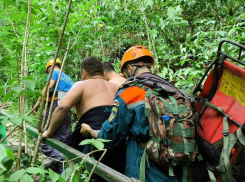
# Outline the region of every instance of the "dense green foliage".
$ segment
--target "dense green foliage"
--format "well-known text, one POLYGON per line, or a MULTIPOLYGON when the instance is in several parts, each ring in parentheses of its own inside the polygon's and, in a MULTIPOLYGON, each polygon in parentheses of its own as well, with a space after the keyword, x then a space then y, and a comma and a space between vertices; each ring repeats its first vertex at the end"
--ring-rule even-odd
MULTIPOLYGON (((49 181, 56 182, 56 181, 63 182, 69 181, 70 182, 84 182, 88 180, 90 172, 86 168, 85 164, 85 160, 83 160, 79 163, 77 163, 71 168, 67 165, 68 161, 63 161, 64 171, 60 175, 55 172, 51 169, 45 170, 40 161, 36 161, 35 165, 30 166, 31 158, 33 157, 27 154, 24 154, 21 160, 22 169, 16 171, 15 166, 16 159, 13 152, 9 148, 5 148, 5 146, 0 143, 0 153, 1 151, 0 160, 0 181, 3 182, 7 181, 11 181, 30 182, 36 181, 41 182, 45 182, 49 181)), ((104 145, 102 142, 106 142, 108 141, 99 139, 95 140, 84 140, 84 144, 88 143, 94 145, 96 148, 103 149, 104 145)))
MULTIPOLYGON (((59 57, 63 57, 69 38, 73 46, 69 52, 68 59, 66 63, 65 71, 76 81, 80 79, 80 64, 83 59, 89 56, 97 56, 103 60, 112 62, 118 70, 120 60, 124 51, 128 48, 133 45, 139 44, 147 46, 154 54, 156 61, 153 71, 163 77, 175 83, 178 87, 191 90, 202 74, 204 70, 214 58, 217 50, 218 42, 223 39, 234 40, 244 45, 245 39, 244 26, 245 22, 244 5, 243 1, 219 0, 213 1, 207 0, 203 1, 187 0, 165 0, 167 1, 153 0, 138 1, 134 0, 127 1, 115 0, 99 0, 86 1, 82 0, 73 2, 72 9, 68 21, 59 57)), ((40 1, 36 0, 32 0, 30 36, 27 47, 27 57, 30 77, 26 80, 33 80, 36 84, 35 92, 27 91, 28 101, 28 108, 30 108, 41 89, 44 85, 46 76, 44 71, 46 62, 54 56, 61 29, 67 8, 68 1, 44 0, 40 1)), ((1 9, 5 11, 0 11, 0 72, 1 76, 0 85, 1 85, 0 94, 3 95, 12 90, 10 96, 15 92, 20 93, 22 88, 17 87, 12 89, 5 86, 19 86, 16 82, 10 80, 17 77, 17 72, 20 72, 20 62, 22 54, 22 44, 24 37, 27 15, 27 2, 24 0, 1 0, 1 9), (21 41, 15 36, 14 27, 21 41)), ((11 96, 11 102, 17 102, 16 98, 11 96)), ((8 97, 3 100, 7 101, 8 97)))
MULTIPOLYGON (((68 20, 62 43, 61 50, 58 57, 62 60, 64 56, 68 42, 71 44, 64 71, 76 81, 80 80, 80 64, 86 57, 95 56, 102 60, 111 62, 119 73, 119 63, 125 50, 134 45, 145 45, 150 49, 156 59, 152 71, 174 83, 181 89, 192 90, 209 64, 215 58, 219 42, 224 39, 232 40, 245 45, 245 8, 244 1, 240 0, 141 0, 73 0, 72 8, 68 20)), ((45 65, 48 60, 54 57, 68 5, 68 0, 31 0, 31 12, 30 33, 27 48, 26 56, 28 70, 26 70, 27 75, 21 80, 21 63, 23 59, 23 45, 27 19, 28 5, 27 0, 0 0, 0 102, 1 108, 9 104, 9 111, 15 117, 11 119, 1 118, 6 120, 1 124, 5 124, 10 121, 15 124, 21 126, 23 119, 36 126, 35 118, 19 113, 19 95, 26 95, 27 99, 25 106, 27 111, 31 109, 46 81, 45 65)), ((40 167, 32 167, 28 166, 23 169, 11 174, 11 168, 15 160, 11 151, 0 145, 1 156, 0 161, 0 181, 7 177, 13 181, 18 180, 26 181, 38 173, 45 178, 47 172, 40 167)), ((237 52, 227 46, 225 50, 234 56, 237 52)), ((49 170, 49 177, 57 179, 61 178, 49 170)), ((104 145, 93 140, 91 143, 100 148, 104 145)), ((83 178, 87 177, 86 171, 83 178)), ((82 167, 77 164, 77 168, 82 167)), ((74 178, 78 177, 74 173, 74 178)))

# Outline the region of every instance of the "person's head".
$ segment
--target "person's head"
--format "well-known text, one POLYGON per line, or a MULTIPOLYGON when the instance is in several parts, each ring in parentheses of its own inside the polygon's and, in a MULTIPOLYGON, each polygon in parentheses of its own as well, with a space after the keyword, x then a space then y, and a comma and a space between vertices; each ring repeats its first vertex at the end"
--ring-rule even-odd
MULTIPOLYGON (((46 73, 49 73, 52 65, 54 64, 54 59, 52 59, 48 61, 46 65, 46 73)), ((55 69, 60 69, 61 67, 61 62, 59 58, 57 58, 55 62, 55 69)))
POLYGON ((108 80, 106 81, 111 80, 109 79, 110 75, 111 74, 116 73, 114 68, 111 63, 107 62, 103 62, 102 65, 103 63, 104 76, 105 80, 108 80))
POLYGON ((103 78, 103 69, 102 62, 98 59, 94 57, 91 57, 86 59, 81 63, 81 67, 82 79, 84 80, 94 76, 102 76, 103 78))
POLYGON ((124 76, 126 78, 133 76, 137 76, 142 73, 144 72, 148 72, 151 70, 149 70, 152 64, 154 64, 154 60, 153 56, 149 50, 146 47, 142 46, 134 46, 132 47, 126 51, 122 59, 120 66, 121 72, 124 76))

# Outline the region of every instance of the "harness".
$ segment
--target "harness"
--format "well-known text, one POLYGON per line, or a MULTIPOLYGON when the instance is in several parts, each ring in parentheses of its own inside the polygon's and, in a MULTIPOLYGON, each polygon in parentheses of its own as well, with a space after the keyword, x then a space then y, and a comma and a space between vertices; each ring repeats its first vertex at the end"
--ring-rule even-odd
POLYGON ((148 62, 141 62, 137 63, 133 63, 130 65, 136 66, 136 69, 135 69, 133 74, 130 74, 127 69, 124 69, 124 73, 125 71, 129 76, 130 77, 137 75, 138 71, 139 73, 139 68, 141 68, 145 66, 148 68, 150 68, 150 63, 148 62))

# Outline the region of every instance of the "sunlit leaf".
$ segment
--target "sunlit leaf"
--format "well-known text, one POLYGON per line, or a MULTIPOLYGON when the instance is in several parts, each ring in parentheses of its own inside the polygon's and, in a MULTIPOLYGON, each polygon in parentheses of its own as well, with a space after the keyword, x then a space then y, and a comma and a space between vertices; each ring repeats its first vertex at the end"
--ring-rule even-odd
POLYGON ((2 160, 3 159, 7 156, 7 153, 5 148, 1 143, 0 145, 0 155, 1 153, 0 158, 0 163, 2 160))
POLYGON ((8 148, 6 148, 7 157, 14 161, 15 160, 13 151, 8 148))
POLYGON ((49 176, 52 182, 55 182, 59 180, 59 175, 56 173, 51 169, 49 169, 49 176))
POLYGON ((33 120, 33 118, 29 116, 25 115, 19 115, 20 118, 25 120, 29 122, 32 122, 33 120))
POLYGON ((28 88, 33 91, 34 91, 35 87, 35 82, 31 80, 22 80, 21 82, 25 84, 27 88, 28 88))
POLYGON ((3 100, 4 102, 8 101, 8 99, 12 96, 13 92, 11 91, 9 92, 3 96, 3 100))
POLYGON ((12 91, 16 92, 18 94, 21 92, 22 88, 21 86, 14 86, 10 87, 12 91))
POLYGON ((43 170, 39 168, 35 167, 28 167, 26 170, 26 172, 32 174, 36 174, 43 173, 43 170))
POLYGON ((2 87, 0 87, 0 95, 1 97, 4 93, 4 88, 2 87))
POLYGON ((108 140, 100 138, 99 138, 95 140, 97 141, 104 142, 109 142, 113 140, 108 140))
POLYGON ((79 174, 77 170, 76 170, 74 174, 72 176, 71 180, 69 181, 74 182, 80 181, 79 180, 79 174))
POLYGON ((96 140, 95 139, 93 143, 92 143, 96 148, 100 150, 104 148, 104 144, 101 142, 96 140))
POLYGON ((17 181, 25 174, 25 170, 23 169, 18 171, 17 171, 12 174, 9 178, 9 181, 17 181))
POLYGON ((94 140, 93 138, 91 139, 86 139, 79 143, 81 144, 78 145, 83 145, 92 144, 94 140))
POLYGON ((33 182, 33 179, 29 174, 25 174, 21 177, 20 182, 33 182))
POLYGON ((20 118, 10 118, 10 121, 14 124, 20 126, 22 125, 22 119, 20 118))

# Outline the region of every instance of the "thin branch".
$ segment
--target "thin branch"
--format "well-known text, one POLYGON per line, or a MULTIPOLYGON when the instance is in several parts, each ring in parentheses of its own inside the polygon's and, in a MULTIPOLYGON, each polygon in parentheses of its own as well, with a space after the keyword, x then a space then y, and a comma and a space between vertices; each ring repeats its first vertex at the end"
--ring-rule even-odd
MULTIPOLYGON (((24 65, 25 67, 27 65, 26 60, 26 48, 28 41, 30 31, 30 27, 31 11, 31 0, 28 0, 28 10, 26 26, 24 41, 23 46, 22 52, 21 67, 21 79, 23 79, 23 76, 26 75, 26 71, 24 75, 24 65), (25 65, 24 63, 25 61, 25 65)), ((20 163, 21 155, 22 145, 22 141, 23 129, 20 129, 19 144, 18 152, 17 157, 17 162, 16 160, 17 165, 17 169, 20 170, 20 163)), ((20 103, 21 108, 20 109, 21 113, 24 113, 25 111, 25 93, 23 97, 20 97, 20 99, 21 105, 20 103)), ((25 120, 22 124, 22 127, 26 128, 25 127, 25 120)), ((25 135, 26 137, 26 132, 25 135)), ((25 90, 25 87, 24 88, 25 90)))
POLYGON ((79 30, 73 43, 71 47, 70 46, 70 50, 73 48, 76 43, 77 40, 81 30, 84 24, 84 21, 82 19, 81 23, 82 23, 79 30))
MULTIPOLYGON (((85 155, 85 156, 81 162, 80 163, 80 164, 84 163, 89 155, 93 154, 97 152, 104 151, 102 155, 98 161, 97 161, 96 165, 92 168, 91 172, 87 181, 89 181, 89 180, 91 177, 95 168, 102 159, 107 151, 107 149, 104 149, 100 150, 95 150, 85 155)), ((76 170, 80 169, 79 168, 79 166, 74 170, 73 171, 71 175, 70 182, 71 182, 76 170)), ((65 162, 70 162, 71 160, 67 161, 62 161, 65 162)), ((71 159, 73 160, 77 159, 75 158, 71 159)), ((76 157, 79 158, 81 157, 76 157)))
POLYGON ((55 18, 57 29, 58 34, 60 35, 60 30, 58 24, 58 19, 56 9, 55 11, 56 2, 57 1, 53 0, 53 9, 55 16, 55 18))
POLYGON ((102 51, 103 57, 105 57, 104 48, 102 38, 102 36, 98 37, 100 38, 101 45, 101 49, 102 51))
POLYGON ((23 44, 22 40, 20 38, 17 33, 16 29, 13 24, 9 16, 5 10, 5 9, 1 1, 0 1, 2 8, 9 21, 10 25, 11 25, 14 32, 19 41, 23 44))
POLYGON ((150 36, 148 23, 145 15, 142 3, 141 1, 141 9, 140 9, 143 15, 145 23, 147 29, 147 33, 148 39, 149 49, 151 49, 151 41, 150 36))
MULTIPOLYGON (((144 19, 147 30, 148 39, 149 47, 150 51, 151 49, 151 44, 152 42, 152 46, 154 54, 154 56, 157 63, 158 61, 158 57, 156 52, 154 43, 152 39, 150 39, 150 33, 149 33, 150 31, 147 20, 147 18, 144 11, 142 1, 141 4, 141 9, 144 19)), ((156 66, 155 65, 157 72, 158 74, 159 72, 159 68, 158 70, 157 64, 155 64, 156 66)))
POLYGON ((5 140, 18 128, 20 127, 17 125, 3 138, 0 142, 1 143, 5 140))
MULTIPOLYGON (((60 81, 64 66, 69 50, 70 40, 69 38, 67 48, 65 54, 64 59, 63 57, 61 68, 59 74, 58 79, 55 85, 54 93, 56 93, 59 83, 59 81, 60 81)), ((48 118, 46 122, 46 124, 44 128, 44 132, 48 127, 50 122, 52 107, 50 107, 48 118)), ((51 106, 53 105, 55 94, 53 94, 51 102, 51 106)))
POLYGON ((95 165, 93 167, 87 180, 88 181, 89 181, 95 169, 106 153, 107 151, 107 149, 101 149, 104 150, 103 154, 102 155, 95 165))
MULTIPOLYGON (((63 25, 59 40, 58 45, 56 51, 55 57, 54 58, 54 62, 55 62, 58 56, 60 49, 63 37, 67 22, 68 18, 72 3, 72 0, 69 0, 68 10, 67 10, 65 19, 63 25)), ((32 162, 30 163, 34 164, 36 160, 39 147, 41 141, 41 137, 42 133, 41 132, 38 138, 37 145, 36 143, 35 149, 33 155, 32 162)), ((51 72, 50 70, 49 78, 46 84, 45 94, 43 95, 47 96, 45 95, 49 96, 49 92, 47 93, 49 86, 51 78, 51 76, 53 72, 55 64, 54 63, 51 67, 51 72)), ((42 102, 42 106, 44 103, 44 99, 42 102)), ((52 108, 52 104, 51 103, 50 108, 52 108)), ((43 119, 44 122, 45 118, 45 116, 43 119)), ((42 113, 42 109, 40 112, 42 113)), ((48 102, 48 101, 49 100, 45 101, 48 102)), ((46 107, 45 109, 47 109, 46 107)))
POLYGON ((39 114, 40 122, 42 122, 42 124, 39 132, 42 132, 40 133, 44 132, 44 127, 46 116, 47 112, 46 114, 48 104, 50 89, 50 87, 46 85, 45 90, 46 95, 45 110, 44 107, 44 100, 42 101, 41 106, 41 110, 39 114), (46 111, 44 113, 42 117, 42 115, 43 111, 42 113, 43 109, 46 111))

